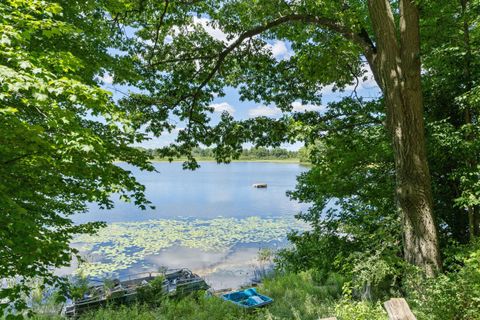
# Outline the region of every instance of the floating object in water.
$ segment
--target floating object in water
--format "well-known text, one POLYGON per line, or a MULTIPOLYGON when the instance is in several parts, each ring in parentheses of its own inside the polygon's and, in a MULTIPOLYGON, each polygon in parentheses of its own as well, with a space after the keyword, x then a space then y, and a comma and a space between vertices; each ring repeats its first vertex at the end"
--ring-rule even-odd
POLYGON ((137 289, 145 286, 149 286, 151 281, 159 277, 163 278, 161 293, 166 296, 175 296, 187 294, 199 290, 205 290, 209 288, 204 279, 193 273, 188 269, 181 269, 164 272, 166 273, 146 273, 129 276, 128 279, 121 281, 117 279, 113 280, 113 288, 109 289, 104 284, 91 286, 83 298, 73 301, 73 303, 65 308, 65 315, 68 317, 76 317, 90 310, 104 306, 108 303, 117 304, 129 304, 137 302, 138 294, 137 289))
POLYGON ((270 304, 274 300, 269 297, 262 295, 257 292, 255 288, 250 288, 241 291, 237 291, 230 293, 222 295, 222 298, 227 301, 229 301, 241 307, 249 309, 261 307, 270 304))
POLYGON ((265 183, 258 183, 251 185, 255 188, 267 188, 267 184, 265 183))

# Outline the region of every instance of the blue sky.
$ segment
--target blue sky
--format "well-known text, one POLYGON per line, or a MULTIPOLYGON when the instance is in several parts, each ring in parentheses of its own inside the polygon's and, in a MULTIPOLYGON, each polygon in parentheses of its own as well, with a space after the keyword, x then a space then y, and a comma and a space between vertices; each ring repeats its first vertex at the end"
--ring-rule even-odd
MULTIPOLYGON (((259 116, 264 116, 276 118, 281 116, 281 111, 273 105, 263 105, 250 101, 240 101, 240 96, 236 88, 227 87, 225 90, 225 96, 221 97, 215 98, 211 105, 215 111, 211 114, 212 123, 218 122, 220 114, 225 111, 230 113, 235 119, 242 120, 259 116)), ((342 92, 333 92, 331 86, 326 86, 322 92, 322 105, 303 105, 299 102, 292 103, 293 111, 300 112, 307 110, 312 111, 324 112, 328 103, 340 100, 353 94, 354 86, 350 85, 342 92)), ((374 80, 370 70, 366 68, 367 81, 361 82, 357 89, 357 95, 366 98, 376 98, 380 96, 380 91, 374 80)), ((146 148, 158 148, 174 142, 177 132, 183 128, 181 122, 173 133, 166 133, 159 137, 152 137, 139 145, 146 148)), ((268 43, 267 47, 277 60, 287 59, 294 54, 288 42, 279 40, 275 40, 268 43)), ((213 37, 228 44, 227 36, 221 30, 210 27, 208 18, 197 18, 193 18, 194 23, 200 25, 213 37)), ((101 80, 104 82, 104 88, 112 92, 116 100, 123 95, 121 92, 126 93, 132 88, 112 84, 113 79, 111 75, 104 75, 101 80)), ((292 150, 296 150, 302 146, 298 143, 293 145, 284 145, 283 147, 292 150)))
MULTIPOLYGON (((225 111, 230 113, 235 119, 242 120, 259 116, 265 116, 275 118, 281 117, 282 113, 279 109, 271 105, 267 106, 251 101, 240 101, 240 96, 236 88, 225 88, 225 97, 215 98, 211 105, 215 111, 211 114, 212 123, 218 122, 221 113, 225 111)), ((303 105, 299 102, 296 102, 292 105, 294 110, 300 112, 305 110, 323 112, 327 109, 326 105, 330 102, 338 101, 353 94, 353 86, 348 86, 344 92, 333 92, 331 87, 326 87, 322 93, 322 105, 303 105)), ((176 129, 170 133, 166 132, 159 137, 150 137, 150 139, 138 145, 147 148, 157 148, 162 147, 174 142, 176 135, 176 129)), ((365 82, 361 83, 357 89, 357 95, 367 98, 375 98, 379 97, 380 93, 378 88, 372 78, 365 82)), ((115 98, 119 98, 123 95, 116 90, 127 93, 129 89, 125 87, 106 83, 105 88, 113 92, 115 98)), ((300 142, 292 145, 282 145, 289 150, 298 150, 302 145, 300 142)), ((108 76, 103 78, 105 82, 111 82, 108 76)), ((182 130, 182 125, 178 124, 177 130, 182 130)))

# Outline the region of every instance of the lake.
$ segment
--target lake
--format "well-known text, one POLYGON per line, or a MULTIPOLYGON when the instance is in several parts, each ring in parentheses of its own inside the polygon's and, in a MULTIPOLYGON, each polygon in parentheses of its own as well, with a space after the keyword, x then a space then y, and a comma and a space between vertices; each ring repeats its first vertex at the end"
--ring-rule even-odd
POLYGON ((72 245, 80 250, 87 261, 78 268, 75 263, 71 268, 63 269, 61 273, 79 272, 96 277, 115 276, 124 276, 146 271, 155 271, 160 267, 172 268, 187 267, 205 277, 208 283, 217 289, 237 286, 248 281, 253 275, 254 270, 265 267, 256 259, 260 248, 277 248, 286 246, 286 234, 292 230, 304 230, 307 226, 293 218, 295 214, 309 207, 305 204, 301 204, 291 200, 286 196, 286 192, 295 188, 296 176, 308 169, 298 164, 257 162, 238 162, 220 165, 213 162, 200 162, 201 167, 195 171, 184 171, 180 162, 159 162, 154 164, 157 172, 144 172, 124 164, 118 164, 131 172, 145 186, 147 196, 156 209, 140 210, 131 204, 115 201, 115 210, 101 210, 92 205, 88 213, 75 215, 72 219, 77 223, 92 221, 106 221, 109 225, 95 236, 80 236, 74 239, 72 245), (252 188, 253 183, 268 183, 268 188, 252 188))

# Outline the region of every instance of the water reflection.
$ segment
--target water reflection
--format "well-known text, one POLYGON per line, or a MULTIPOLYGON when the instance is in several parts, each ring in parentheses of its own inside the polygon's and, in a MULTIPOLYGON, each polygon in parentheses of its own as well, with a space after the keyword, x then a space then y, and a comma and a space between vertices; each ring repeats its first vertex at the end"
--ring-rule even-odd
MULTIPOLYGON (((286 191, 294 189, 296 176, 307 169, 296 164, 258 163, 233 163, 225 166, 205 161, 199 170, 194 172, 182 170, 181 163, 155 163, 158 173, 148 173, 120 164, 135 174, 139 182, 145 185, 147 198, 156 206, 155 210, 142 211, 132 205, 116 201, 114 210, 102 211, 92 205, 88 213, 75 216, 74 221, 78 223, 89 221, 107 221, 109 226, 94 237, 82 236, 75 239, 72 244, 80 250, 89 263, 79 266, 87 274, 99 277, 108 275, 121 276, 150 271, 157 271, 159 267, 176 268, 186 267, 205 277, 208 283, 216 289, 235 287, 250 281, 257 263, 258 248, 269 247, 275 248, 286 245, 286 235, 291 229, 304 230, 308 227, 293 218, 294 214, 306 209, 307 205, 292 201, 285 195, 286 191), (267 189, 254 189, 251 184, 260 182, 269 184, 267 189)), ((75 262, 71 268, 63 269, 60 273, 70 273, 76 269, 75 262)))
POLYGON ((88 213, 76 215, 73 220, 78 223, 99 220, 109 222, 141 221, 150 219, 187 217, 210 218, 220 216, 229 217, 293 215, 301 210, 305 210, 307 206, 290 200, 286 195, 286 191, 294 189, 297 175, 307 169, 297 164, 259 163, 237 162, 222 166, 212 162, 201 162, 201 168, 193 172, 182 170, 182 163, 155 163, 158 172, 142 172, 135 168, 120 164, 134 174, 138 181, 145 185, 147 198, 156 206, 155 210, 147 210, 143 211, 130 204, 115 200, 115 209, 111 211, 103 211, 92 205, 88 213), (263 189, 252 188, 252 184, 259 182, 267 183, 269 188, 263 189))

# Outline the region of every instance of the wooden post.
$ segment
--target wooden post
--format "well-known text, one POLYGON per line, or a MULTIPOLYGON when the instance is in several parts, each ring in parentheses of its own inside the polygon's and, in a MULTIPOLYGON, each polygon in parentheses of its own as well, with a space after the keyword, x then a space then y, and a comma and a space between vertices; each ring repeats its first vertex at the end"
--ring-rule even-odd
POLYGON ((416 320, 416 318, 413 314, 404 298, 393 298, 383 303, 388 314, 389 320, 416 320))

